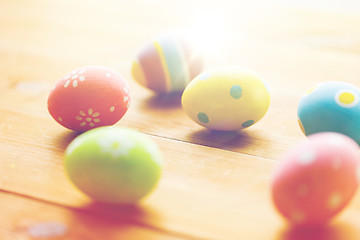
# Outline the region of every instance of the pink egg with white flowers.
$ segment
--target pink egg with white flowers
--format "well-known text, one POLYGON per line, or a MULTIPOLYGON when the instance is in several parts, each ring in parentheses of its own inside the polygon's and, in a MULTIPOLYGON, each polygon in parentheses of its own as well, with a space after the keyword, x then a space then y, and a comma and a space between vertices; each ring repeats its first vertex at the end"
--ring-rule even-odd
POLYGON ((48 109, 51 116, 60 124, 65 127, 73 130, 83 132, 98 127, 112 125, 118 122, 128 110, 130 102, 129 88, 124 77, 114 70, 110 68, 102 66, 85 66, 76 69, 66 75, 56 83, 48 98, 48 109))
POLYGON ((357 190, 359 178, 359 146, 354 140, 342 134, 329 132, 324 132, 311 135, 303 142, 287 153, 283 158, 274 174, 272 185, 272 196, 274 204, 277 209, 291 224, 298 225, 315 225, 324 224, 330 220, 348 205, 357 190))

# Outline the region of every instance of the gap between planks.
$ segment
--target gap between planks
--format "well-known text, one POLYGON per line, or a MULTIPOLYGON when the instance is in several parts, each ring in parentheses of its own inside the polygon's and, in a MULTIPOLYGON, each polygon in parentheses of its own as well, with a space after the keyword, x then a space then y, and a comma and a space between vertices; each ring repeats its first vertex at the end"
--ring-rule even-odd
MULTIPOLYGON (((230 152, 238 154, 245 156, 249 156, 258 158, 267 161, 276 163, 278 160, 273 159, 269 157, 261 156, 254 154, 247 153, 233 150, 229 149, 225 149, 216 147, 213 147, 204 143, 204 144, 196 142, 187 141, 184 139, 178 139, 161 135, 156 134, 142 130, 136 130, 138 131, 145 135, 172 141, 177 142, 188 144, 193 144, 191 145, 206 147, 223 151, 230 152)), ((20 111, 16 111, 12 109, 7 109, 2 107, 1 111, 7 111, 7 112, 19 115, 23 115, 27 116, 31 115, 35 118, 41 118, 44 120, 50 119, 51 121, 49 114, 44 113, 40 111, 35 112, 31 111, 26 112, 20 111)), ((59 125, 59 129, 62 128, 66 131, 72 132, 75 137, 83 133, 81 132, 77 132, 69 130, 59 125)), ((36 142, 32 142, 33 146, 36 147, 40 147, 43 145, 39 144, 36 144, 36 142)), ((116 124, 112 126, 117 127, 123 127, 127 128, 126 124, 123 126, 116 124)), ((18 139, 13 139, 7 138, 7 140, 12 140, 18 143, 19 143, 18 139)), ((240 131, 236 132, 233 133, 239 135, 240 131)), ((58 152, 64 152, 65 150, 66 149, 61 149, 63 150, 58 152)), ((49 144, 49 146, 55 147, 53 145, 49 144)), ((212 130, 208 129, 206 130, 210 131, 212 130)), ((0 131, 1 129, 1 124, 0 126, 0 131)), ((28 144, 28 142, 25 143, 28 144)))

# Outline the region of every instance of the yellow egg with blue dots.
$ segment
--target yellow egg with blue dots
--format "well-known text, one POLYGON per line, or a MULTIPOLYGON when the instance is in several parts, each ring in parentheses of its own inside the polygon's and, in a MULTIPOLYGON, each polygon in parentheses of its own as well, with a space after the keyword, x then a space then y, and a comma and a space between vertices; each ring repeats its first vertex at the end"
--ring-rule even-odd
POLYGON ((195 122, 207 128, 215 130, 232 131, 243 129, 251 126, 263 118, 269 108, 270 102, 270 94, 267 85, 259 75, 252 70, 242 67, 222 67, 203 72, 193 79, 185 89, 182 96, 182 106, 187 115, 195 122))

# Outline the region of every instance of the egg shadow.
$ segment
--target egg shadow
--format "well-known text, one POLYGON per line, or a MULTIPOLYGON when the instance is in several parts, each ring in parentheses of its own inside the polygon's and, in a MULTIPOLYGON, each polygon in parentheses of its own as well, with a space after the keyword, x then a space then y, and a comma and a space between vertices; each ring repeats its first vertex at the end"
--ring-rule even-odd
MULTIPOLYGON (((163 231, 158 224, 161 220, 156 212, 147 206, 137 205, 125 205, 109 204, 94 202, 90 202, 90 203, 81 207, 72 208, 72 213, 68 220, 70 226, 76 226, 76 230, 71 230, 78 234, 80 233, 81 237, 75 239, 129 239, 129 237, 134 236, 134 227, 138 230, 139 227, 149 230, 163 231)), ((136 236, 141 235, 141 231, 136 233, 136 236)), ((143 239, 140 236, 139 239, 143 239)))
POLYGON ((143 101, 142 105, 140 105, 144 108, 149 109, 168 109, 177 108, 181 106, 181 98, 182 94, 181 92, 179 93, 178 93, 156 94, 152 95, 143 101))
POLYGON ((139 220, 148 218, 150 214, 145 208, 140 205, 134 204, 122 204, 124 205, 116 204, 112 204, 96 202, 90 202, 89 204, 84 206, 79 210, 82 212, 90 214, 95 215, 99 218, 113 222, 117 222, 121 223, 125 222, 130 223, 139 220))
POLYGON ((59 147, 63 149, 67 149, 66 148, 75 138, 81 134, 81 132, 71 131, 66 131, 62 133, 53 138, 53 140, 52 144, 59 147))
POLYGON ((251 131, 224 131, 205 129, 203 129, 190 133, 187 137, 190 141, 195 143, 210 147, 218 148, 226 150, 232 150, 237 149, 246 148, 252 145, 256 144, 257 137, 255 132, 251 131))
POLYGON ((328 224, 316 226, 289 226, 281 231, 278 235, 277 239, 280 240, 305 240, 303 239, 310 240, 345 240, 343 239, 351 240, 355 240, 357 235, 352 227, 348 225, 341 223, 337 223, 335 224, 328 224))

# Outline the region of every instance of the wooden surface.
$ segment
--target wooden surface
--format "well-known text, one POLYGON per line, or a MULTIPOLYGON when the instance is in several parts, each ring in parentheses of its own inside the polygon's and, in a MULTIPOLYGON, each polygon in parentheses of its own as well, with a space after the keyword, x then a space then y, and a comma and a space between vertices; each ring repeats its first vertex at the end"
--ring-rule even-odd
POLYGON ((282 154, 304 138, 297 124, 296 110, 299 98, 306 89, 321 81, 340 80, 360 86, 360 15, 334 11, 311 10, 279 5, 246 5, 245 1, 221 1, 222 5, 211 4, 206 1, 137 1, 1 0, 0 8, 0 239, 214 239, 274 239, 278 240, 317 239, 345 240, 360 239, 360 194, 356 195, 348 208, 327 227, 314 229, 296 229, 286 225, 271 203, 269 186, 272 172, 282 154), (95 204, 71 185, 64 173, 62 158, 66 146, 77 134, 58 125, 47 112, 46 100, 50 90, 55 82, 72 69, 89 64, 99 64, 114 68, 126 77, 130 86, 133 100, 129 111, 117 125, 133 128, 150 136, 161 148, 165 161, 163 177, 156 191, 136 207, 110 206, 95 204), (270 109, 261 121, 247 130, 237 133, 210 132, 192 122, 182 110, 178 96, 158 96, 136 84, 129 73, 132 60, 140 46, 155 35, 174 30, 194 27, 197 20, 206 15, 222 23, 229 34, 222 44, 209 51, 207 68, 222 65, 245 65, 260 73, 270 86, 272 97, 270 109))

